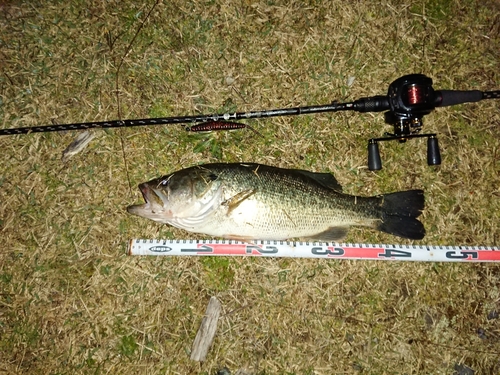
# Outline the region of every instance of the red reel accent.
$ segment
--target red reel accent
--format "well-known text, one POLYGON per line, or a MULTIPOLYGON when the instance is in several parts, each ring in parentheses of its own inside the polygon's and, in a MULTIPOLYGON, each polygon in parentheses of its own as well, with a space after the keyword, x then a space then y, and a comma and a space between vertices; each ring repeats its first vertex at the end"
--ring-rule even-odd
POLYGON ((420 104, 425 101, 424 93, 421 87, 417 85, 413 85, 409 87, 407 92, 408 96, 408 104, 411 105, 416 105, 420 104))

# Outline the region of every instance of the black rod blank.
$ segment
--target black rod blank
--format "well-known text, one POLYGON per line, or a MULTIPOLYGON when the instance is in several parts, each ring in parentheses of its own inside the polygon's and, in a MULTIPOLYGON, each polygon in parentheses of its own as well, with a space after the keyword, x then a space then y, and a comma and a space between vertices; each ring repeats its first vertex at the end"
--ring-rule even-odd
POLYGON ((128 120, 118 120, 95 122, 64 124, 51 125, 5 129, 0 129, 0 135, 10 135, 34 133, 45 132, 51 132, 75 130, 84 130, 96 128, 116 128, 140 126, 194 123, 198 123, 216 121, 223 121, 260 118, 293 115, 309 114, 323 112, 331 112, 345 110, 353 110, 354 103, 333 103, 328 105, 309 106, 258 111, 217 114, 186 116, 128 120))
MULTIPOLYGON (((250 119, 319 113, 351 110, 359 112, 379 112, 391 109, 388 96, 375 96, 359 99, 353 102, 345 103, 332 102, 332 104, 267 110, 218 114, 185 116, 126 120, 116 120, 97 122, 76 123, 14 128, 0 129, 0 135, 12 135, 45 132, 51 132, 77 130, 116 128, 155 125, 198 123, 250 119)), ((493 91, 483 92, 475 90, 471 91, 459 91, 444 90, 436 92, 436 106, 446 106, 488 99, 500 99, 500 91, 493 91)))

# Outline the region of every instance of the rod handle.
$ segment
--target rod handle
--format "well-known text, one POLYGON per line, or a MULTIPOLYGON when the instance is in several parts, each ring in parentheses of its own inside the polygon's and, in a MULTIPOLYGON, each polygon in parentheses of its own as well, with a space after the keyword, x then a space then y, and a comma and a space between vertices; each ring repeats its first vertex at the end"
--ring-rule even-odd
POLYGON ((436 91, 436 106, 439 107, 449 106, 471 102, 477 102, 483 99, 483 93, 478 90, 465 91, 445 90, 436 91))
POLYGON ((375 96, 371 97, 360 98, 353 103, 353 109, 359 112, 365 113, 366 112, 379 112, 391 109, 390 106, 389 100, 387 96, 375 96))

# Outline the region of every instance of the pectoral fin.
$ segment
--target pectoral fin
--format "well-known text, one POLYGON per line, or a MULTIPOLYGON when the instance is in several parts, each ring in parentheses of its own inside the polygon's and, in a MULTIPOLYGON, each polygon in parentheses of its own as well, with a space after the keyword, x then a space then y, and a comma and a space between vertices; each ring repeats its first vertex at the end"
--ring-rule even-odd
POLYGON ((350 227, 344 226, 340 226, 338 227, 331 227, 324 231, 311 236, 307 237, 307 239, 321 241, 337 241, 342 239, 347 235, 349 228, 350 227))
POLYGON ((253 195, 256 191, 256 189, 249 189, 240 192, 230 198, 222 203, 224 205, 228 207, 228 210, 226 214, 228 215, 236 208, 246 199, 253 195))

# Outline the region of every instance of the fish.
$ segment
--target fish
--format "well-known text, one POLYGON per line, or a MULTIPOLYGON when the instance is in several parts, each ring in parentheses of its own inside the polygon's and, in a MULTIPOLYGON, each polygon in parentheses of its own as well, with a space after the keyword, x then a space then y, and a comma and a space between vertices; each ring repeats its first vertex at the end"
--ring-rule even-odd
POLYGON ((298 169, 289 169, 254 163, 212 163, 189 167, 138 185, 146 203, 126 207, 129 213, 191 232, 221 238, 246 241, 255 240, 287 240, 295 238, 319 241, 339 241, 347 235, 350 227, 366 227, 404 238, 419 240, 425 236, 425 227, 417 218, 423 211, 425 202, 423 190, 409 190, 368 197, 353 196, 343 193, 341 186, 331 173, 319 173, 298 169))

